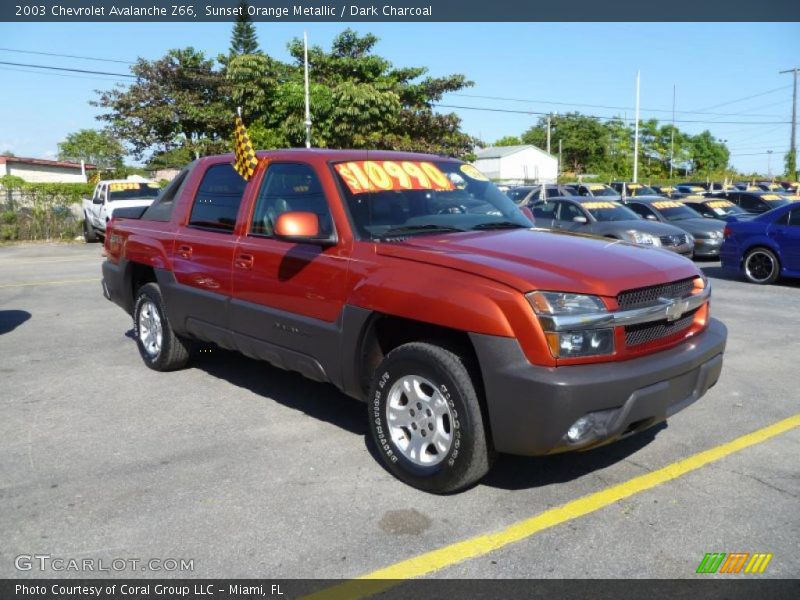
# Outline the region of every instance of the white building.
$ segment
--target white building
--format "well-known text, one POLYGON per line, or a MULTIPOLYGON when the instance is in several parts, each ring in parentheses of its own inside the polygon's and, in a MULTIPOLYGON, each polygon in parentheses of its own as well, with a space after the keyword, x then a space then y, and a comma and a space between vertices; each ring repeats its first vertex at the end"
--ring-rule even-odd
POLYGON ((93 165, 82 165, 78 163, 29 158, 0 156, 0 177, 7 175, 18 176, 27 182, 36 183, 87 183, 87 175, 91 175, 97 168, 93 165))
POLYGON ((532 145, 507 146, 488 147, 477 152, 477 159, 473 162, 474 166, 491 179, 499 182, 508 183, 542 182, 551 183, 556 181, 558 174, 558 158, 532 145))

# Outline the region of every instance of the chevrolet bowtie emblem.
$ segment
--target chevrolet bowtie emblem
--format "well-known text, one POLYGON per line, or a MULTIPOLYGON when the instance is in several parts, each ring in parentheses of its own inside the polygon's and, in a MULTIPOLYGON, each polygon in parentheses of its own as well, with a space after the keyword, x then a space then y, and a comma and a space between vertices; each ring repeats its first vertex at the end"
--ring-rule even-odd
POLYGON ((663 298, 660 300, 666 304, 665 315, 668 322, 672 322, 681 318, 688 308, 688 301, 680 299, 678 300, 663 298))

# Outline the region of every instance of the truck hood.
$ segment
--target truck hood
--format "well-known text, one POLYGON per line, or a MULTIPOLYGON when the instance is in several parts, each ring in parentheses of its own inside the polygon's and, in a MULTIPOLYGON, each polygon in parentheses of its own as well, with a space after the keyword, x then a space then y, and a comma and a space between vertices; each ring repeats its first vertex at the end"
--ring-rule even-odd
POLYGON ((376 252, 381 255, 454 269, 488 278, 503 283, 524 293, 535 289, 613 296, 624 290, 663 283, 696 276, 701 274, 691 261, 665 249, 643 247, 615 240, 605 240, 580 234, 551 232, 537 229, 517 229, 513 230, 426 235, 409 238, 402 242, 384 242, 376 244, 376 252))

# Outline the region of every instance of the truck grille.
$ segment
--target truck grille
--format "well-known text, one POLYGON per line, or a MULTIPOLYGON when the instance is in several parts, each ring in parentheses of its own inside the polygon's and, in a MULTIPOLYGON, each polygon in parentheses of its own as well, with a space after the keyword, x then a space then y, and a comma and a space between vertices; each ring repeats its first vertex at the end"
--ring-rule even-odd
POLYGON ((629 326, 625 326, 626 346, 636 346, 671 336, 687 329, 693 324, 694 316, 698 309, 694 309, 675 321, 671 322, 665 320, 629 326))
POLYGON ((668 235, 660 236, 661 245, 668 247, 674 247, 683 245, 687 243, 687 236, 684 234, 677 234, 673 235, 668 235))
POLYGON ((623 291, 617 297, 617 299, 620 310, 624 310, 657 304, 659 298, 678 299, 690 295, 694 286, 694 278, 689 278, 683 280, 647 287, 623 291))

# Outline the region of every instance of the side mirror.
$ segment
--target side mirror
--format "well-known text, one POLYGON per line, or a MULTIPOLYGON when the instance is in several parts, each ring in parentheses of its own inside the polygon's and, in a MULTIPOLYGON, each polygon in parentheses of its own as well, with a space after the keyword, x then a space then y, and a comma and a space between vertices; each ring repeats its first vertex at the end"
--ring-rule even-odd
POLYGON ((586 217, 584 216, 576 216, 571 220, 576 223, 582 224, 586 224, 588 221, 586 217))
POLYGON ((658 220, 656 216, 652 214, 649 214, 645 217, 647 220, 656 221, 658 220))
POLYGON ((535 224, 535 218, 533 213, 529 206, 524 206, 520 208, 521 212, 530 220, 532 224, 535 224))
POLYGON ((103 204, 103 197, 101 196, 97 196, 99 197, 96 197, 92 200, 93 204, 103 204))
POLYGON ((277 217, 274 227, 274 235, 277 239, 297 243, 325 244, 333 241, 328 238, 320 238, 319 223, 319 219, 318 215, 312 212, 298 211, 289 211, 281 214, 277 217))
POLYGON ((708 214, 707 214, 702 215, 706 218, 713 219, 717 218, 714 215, 708 214))

